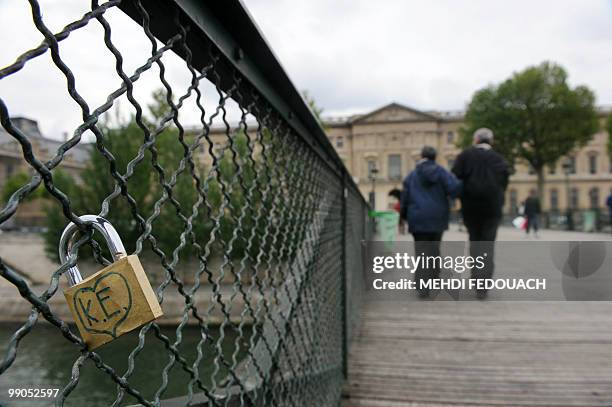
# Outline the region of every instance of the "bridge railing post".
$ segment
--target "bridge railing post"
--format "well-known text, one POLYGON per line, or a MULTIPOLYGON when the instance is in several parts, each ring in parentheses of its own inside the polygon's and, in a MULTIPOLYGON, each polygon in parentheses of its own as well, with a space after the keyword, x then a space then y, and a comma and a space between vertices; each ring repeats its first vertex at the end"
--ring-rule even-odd
POLYGON ((348 343, 349 339, 348 334, 348 326, 349 322, 348 313, 349 290, 350 290, 348 278, 346 255, 348 241, 347 240, 347 201, 348 197, 347 174, 344 172, 342 179, 342 257, 341 261, 342 273, 342 281, 341 285, 342 291, 341 295, 342 301, 342 367, 343 375, 345 379, 348 377, 348 343))

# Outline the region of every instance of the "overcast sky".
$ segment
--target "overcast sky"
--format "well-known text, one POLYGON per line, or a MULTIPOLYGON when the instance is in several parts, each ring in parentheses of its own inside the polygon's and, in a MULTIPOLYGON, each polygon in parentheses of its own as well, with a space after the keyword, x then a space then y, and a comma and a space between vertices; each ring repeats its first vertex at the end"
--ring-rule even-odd
MULTIPOLYGON (((568 70, 571 85, 585 84, 595 91, 599 105, 612 105, 612 0, 433 0, 429 1, 391 0, 372 1, 358 0, 243 0, 298 89, 307 89, 325 111, 324 115, 337 115, 368 111, 394 101, 425 110, 456 110, 464 108, 474 91, 490 83, 499 83, 517 70, 548 60, 560 63, 568 70)), ((59 138, 64 131, 71 133, 81 120, 79 107, 67 95, 64 77, 51 65, 48 53, 26 65, 22 71, 0 81, 0 95, 6 102, 12 115, 23 115, 38 119, 45 134, 59 138)), ((77 89, 93 108, 103 103, 107 95, 121 84, 114 70, 114 58, 104 47, 102 28, 94 21, 61 43, 61 54, 77 77, 77 89)), ((0 67, 12 63, 23 51, 39 44, 42 38, 33 26, 26 1, 0 0, 0 67)), ((135 24, 116 9, 105 14, 113 28, 113 39, 125 58, 125 70, 130 73, 150 55, 150 44, 135 24)), ((89 0, 41 0, 45 22, 55 32, 87 11, 89 0)), ((169 55, 165 58, 170 84, 180 92, 188 86, 189 75, 179 59, 169 55)), ((159 85, 159 71, 154 68, 136 83, 136 97, 146 103, 153 88, 159 85)), ((186 123, 195 124, 199 117, 191 100, 180 114, 186 123)), ((212 88, 205 91, 208 107, 214 107, 217 97, 212 88)), ((120 102, 122 111, 129 111, 129 105, 125 99, 120 102)))
POLYGON ((380 1, 352 0, 333 1, 325 0, 294 1, 246 0, 246 4, 291 77, 299 88, 309 89, 319 103, 330 113, 370 110, 394 100, 416 108, 446 110, 463 109, 475 91, 489 83, 500 82, 516 71, 546 60, 558 62, 568 70, 571 84, 586 84, 596 92, 598 104, 612 104, 612 0, 436 0, 428 1, 384 0, 380 1))

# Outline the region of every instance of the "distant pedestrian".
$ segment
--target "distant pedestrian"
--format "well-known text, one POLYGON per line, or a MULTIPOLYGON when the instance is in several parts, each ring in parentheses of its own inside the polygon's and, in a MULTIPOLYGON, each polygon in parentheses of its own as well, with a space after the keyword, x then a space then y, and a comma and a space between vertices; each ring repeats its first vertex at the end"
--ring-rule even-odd
MULTIPOLYGON (((448 229, 450 207, 449 206, 449 198, 454 199, 460 194, 461 183, 449 172, 435 162, 437 153, 433 147, 425 146, 422 150, 421 155, 422 159, 418 162, 416 168, 404 179, 401 197, 401 217, 405 219, 408 225, 409 232, 413 235, 415 242, 415 255, 423 253, 427 256, 440 256, 440 243, 444 231, 448 229)), ((426 298, 429 294, 429 290, 421 287, 421 282, 433 278, 437 278, 440 272, 439 268, 428 270, 421 268, 415 272, 415 279, 420 296, 426 298)))
POLYGON ((404 222, 401 216, 401 208, 400 204, 401 198, 401 192, 399 189, 395 188, 388 193, 388 196, 394 198, 392 205, 393 210, 397 212, 399 216, 398 227, 399 234, 402 235, 404 234, 404 222))
POLYGON ((524 208, 524 215, 526 219, 526 227, 525 229, 527 237, 532 229, 535 237, 538 237, 539 221, 539 216, 541 212, 541 208, 540 201, 537 195, 536 191, 532 190, 529 196, 525 201, 524 208))
POLYGON ((612 189, 606 200, 606 204, 608 208, 609 214, 609 220, 611 227, 612 225, 612 189))
MULTIPOLYGON (((473 257, 485 255, 485 267, 481 269, 472 268, 472 278, 490 278, 494 271, 494 243, 497 231, 502 215, 502 207, 510 173, 508 165, 501 155, 492 149, 493 139, 493 132, 486 128, 479 128, 474 134, 473 139, 474 145, 464 150, 456 159, 452 171, 463 183, 463 189, 461 197, 463 221, 468 231, 470 243, 470 253, 473 257)), ((487 294, 487 290, 477 290, 478 299, 484 299, 487 294)))

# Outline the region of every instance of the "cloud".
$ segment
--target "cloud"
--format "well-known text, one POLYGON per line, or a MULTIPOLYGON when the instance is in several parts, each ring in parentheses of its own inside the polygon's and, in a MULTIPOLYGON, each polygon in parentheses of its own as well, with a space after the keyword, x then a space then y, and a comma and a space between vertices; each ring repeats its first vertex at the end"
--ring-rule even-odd
MULTIPOLYGON (((0 80, 0 95, 8 107, 11 116, 25 116, 38 120, 43 135, 61 139, 66 131, 70 136, 82 122, 83 113, 81 107, 69 95, 66 77, 51 60, 51 52, 46 53, 27 62, 23 69, 0 80)), ((121 87, 122 81, 116 70, 116 59, 104 43, 104 31, 99 21, 91 20, 87 25, 72 32, 67 39, 60 42, 60 56, 75 77, 75 89, 87 103, 91 112, 105 103, 109 94, 121 87)), ((37 47, 44 38, 34 27, 28 4, 20 2, 0 2, 0 38, 6 39, 0 51, 0 66, 7 66, 25 51, 37 47)), ((145 35, 141 27, 116 8, 112 8, 103 14, 111 26, 111 40, 123 56, 122 70, 130 77, 151 55, 152 45, 145 35)), ((41 1, 44 22, 52 32, 58 33, 65 25, 78 19, 88 11, 89 2, 84 0, 65 1, 41 1)), ((191 74, 183 61, 171 52, 166 52, 162 58, 166 71, 165 77, 172 87, 175 101, 186 92, 191 83, 191 74)), ((154 65, 134 83, 134 94, 145 112, 151 100, 152 91, 162 87, 159 68, 154 65)), ((200 112, 195 103, 195 92, 180 109, 179 118, 186 126, 199 124, 200 112)), ((208 118, 217 105, 219 94, 210 83, 203 81, 202 90, 208 118)), ((119 111, 124 117, 135 113, 135 108, 129 103, 125 94, 115 102, 111 112, 119 111)), ((86 140, 91 140, 94 135, 86 133, 86 140)), ((235 105, 233 107, 233 117, 237 117, 235 105)))
MULTIPOLYGON (((308 89, 327 114, 351 113, 373 109, 391 101, 397 101, 422 109, 463 109, 474 91, 490 83, 500 82, 514 71, 547 60, 559 62, 569 70, 571 84, 585 84, 596 92, 599 104, 612 104, 612 77, 609 72, 612 61, 612 26, 609 22, 612 14, 612 2, 604 0, 581 2, 570 0, 513 1, 507 2, 484 0, 448 0, 424 1, 388 0, 374 2, 362 0, 310 1, 279 0, 245 0, 248 8, 298 89, 308 89)), ((68 96, 65 78, 52 62, 48 52, 26 64, 23 70, 0 81, 0 96, 7 104, 12 115, 22 115, 38 119, 44 134, 59 138, 63 132, 72 133, 82 120, 80 107, 68 96)), ((60 54, 75 75, 77 89, 92 109, 104 103, 108 94, 120 86, 121 81, 115 70, 115 59, 104 44, 102 27, 96 20, 72 34, 60 44, 60 54)), ((26 50, 36 46, 44 39, 34 26, 29 8, 25 3, 0 1, 0 38, 4 39, 0 54, 0 66, 7 66, 26 50)), ((129 75, 150 56, 151 45, 140 27, 117 9, 111 9, 105 15, 112 27, 112 40, 124 57, 124 69, 129 75)), ((49 0, 40 2, 46 24, 55 32, 87 12, 90 2, 86 0, 49 0)), ((169 53, 163 57, 167 77, 177 95, 185 92, 190 83, 190 73, 179 58, 169 53)), ((135 94, 144 107, 150 102, 151 91, 161 86, 158 67, 153 67, 135 85, 135 94)), ((198 124, 200 114, 192 97, 181 111, 181 120, 186 124, 198 124)), ((214 87, 203 86, 207 115, 216 107, 219 96, 214 87)), ((119 102, 124 115, 135 111, 123 96, 119 102)))
POLYGON ((474 91, 490 83, 500 82, 516 71, 546 60, 558 62, 568 69, 572 85, 585 84, 595 90, 600 104, 612 104, 612 76, 608 74, 612 61, 612 24, 612 2, 606 0, 585 2, 544 0, 535 2, 524 0, 509 2, 482 0, 459 1, 453 0, 420 1, 390 0, 375 2, 360 0, 335 2, 312 0, 306 2, 257 0, 246 0, 247 6, 298 87, 308 89, 327 113, 362 108, 373 108, 393 100, 424 109, 462 109, 469 100, 474 91))

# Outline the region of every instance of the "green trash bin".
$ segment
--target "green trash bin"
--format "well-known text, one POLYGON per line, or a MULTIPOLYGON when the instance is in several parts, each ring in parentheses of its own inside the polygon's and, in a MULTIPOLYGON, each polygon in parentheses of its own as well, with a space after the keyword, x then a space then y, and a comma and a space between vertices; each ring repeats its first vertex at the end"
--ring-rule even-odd
POLYGON ((583 232, 595 232, 596 230, 596 224, 597 216, 596 211, 592 210, 588 210, 583 213, 583 220, 582 224, 583 228, 583 232))
POLYGON ((399 216, 398 212, 394 211, 370 211, 369 216, 376 221, 376 230, 378 239, 385 241, 395 241, 397 237, 398 232, 399 216))

